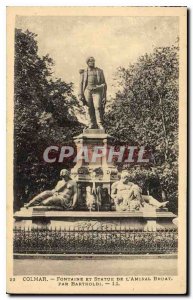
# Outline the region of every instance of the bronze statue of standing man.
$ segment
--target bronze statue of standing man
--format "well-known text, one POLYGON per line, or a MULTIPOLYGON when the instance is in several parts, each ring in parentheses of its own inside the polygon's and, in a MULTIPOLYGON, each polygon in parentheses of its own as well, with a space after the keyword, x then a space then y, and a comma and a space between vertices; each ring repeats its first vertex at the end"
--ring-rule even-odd
POLYGON ((93 57, 89 57, 86 61, 87 65, 88 65, 87 69, 80 69, 80 75, 79 98, 83 103, 83 104, 88 106, 88 110, 89 126, 90 129, 97 129, 95 128, 103 129, 103 118, 104 110, 106 102, 106 94, 107 86, 105 80, 104 74, 102 69, 95 67, 95 60, 93 57))

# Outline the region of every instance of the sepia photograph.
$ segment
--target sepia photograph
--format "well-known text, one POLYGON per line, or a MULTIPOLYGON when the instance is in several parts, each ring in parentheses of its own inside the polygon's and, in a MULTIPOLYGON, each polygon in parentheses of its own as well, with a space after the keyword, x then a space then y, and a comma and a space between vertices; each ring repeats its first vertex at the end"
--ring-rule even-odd
POLYGON ((7 87, 8 91, 7 102, 8 168, 7 209, 7 292, 13 294, 186 294, 186 154, 187 64, 186 60, 187 44, 187 7, 7 7, 7 60, 8 72, 7 87))

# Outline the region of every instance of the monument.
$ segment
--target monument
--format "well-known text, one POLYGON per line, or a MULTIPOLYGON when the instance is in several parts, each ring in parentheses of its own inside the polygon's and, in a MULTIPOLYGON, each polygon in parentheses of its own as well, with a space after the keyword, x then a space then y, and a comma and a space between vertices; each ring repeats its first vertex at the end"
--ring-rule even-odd
POLYGON ((86 61, 88 68, 86 69, 80 69, 80 73, 79 98, 83 103, 84 105, 88 106, 88 110, 89 126, 90 129, 97 129, 95 128, 103 129, 103 117, 105 108, 106 100, 106 94, 107 86, 105 80, 104 74, 102 69, 95 67, 95 61, 94 57, 88 57, 86 61))
POLYGON ((106 226, 108 232, 108 226, 118 226, 126 228, 132 228, 146 230, 156 230, 162 228, 167 228, 175 226, 172 221, 176 216, 167 209, 167 201, 163 202, 156 199, 149 195, 142 195, 142 191, 140 187, 132 182, 130 180, 128 171, 122 170, 120 175, 115 165, 107 159, 107 154, 111 146, 112 137, 107 134, 103 126, 103 119, 106 100, 106 93, 107 87, 103 71, 95 66, 95 60, 92 56, 86 60, 88 67, 84 70, 80 70, 80 79, 79 98, 88 109, 88 125, 79 136, 74 137, 74 141, 76 145, 77 152, 82 154, 77 158, 76 164, 71 171, 62 168, 60 175, 60 180, 53 190, 46 191, 36 196, 19 211, 15 213, 14 217, 16 226, 42 227, 47 226, 51 226, 57 228, 61 228, 81 226, 85 229, 90 224, 102 224, 106 226))

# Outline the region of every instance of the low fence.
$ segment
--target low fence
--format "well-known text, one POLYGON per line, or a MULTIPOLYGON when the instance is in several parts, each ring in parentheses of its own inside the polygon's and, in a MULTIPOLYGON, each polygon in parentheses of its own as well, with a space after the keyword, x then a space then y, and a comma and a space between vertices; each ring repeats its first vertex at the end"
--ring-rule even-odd
POLYGON ((55 229, 49 228, 31 228, 27 229, 23 228, 14 228, 14 253, 31 254, 39 253, 46 254, 168 254, 177 252, 177 244, 178 238, 177 229, 163 229, 155 231, 145 231, 141 229, 129 229, 127 228, 123 229, 119 227, 110 228, 101 226, 100 228, 94 229, 93 227, 84 229, 82 228, 55 229))

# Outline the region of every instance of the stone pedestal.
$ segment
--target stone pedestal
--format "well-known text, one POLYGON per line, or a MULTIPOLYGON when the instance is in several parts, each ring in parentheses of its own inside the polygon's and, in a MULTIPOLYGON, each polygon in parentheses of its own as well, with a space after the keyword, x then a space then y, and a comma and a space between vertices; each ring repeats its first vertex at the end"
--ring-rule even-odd
POLYGON ((76 180, 78 187, 78 193, 79 203, 80 210, 86 210, 85 200, 86 192, 86 187, 89 186, 94 189, 100 188, 102 193, 104 192, 105 198, 102 205, 100 210, 109 210, 113 209, 111 206, 110 201, 106 199, 109 198, 110 200, 111 191, 111 187, 112 183, 118 180, 118 172, 116 168, 107 158, 111 142, 112 137, 105 133, 105 130, 97 129, 85 129, 82 134, 74 138, 77 150, 77 154, 82 153, 85 158, 79 157, 75 166, 71 171, 71 175, 74 180, 76 180), (95 162, 93 156, 94 150, 101 154, 105 150, 106 154, 96 158, 95 162))
POLYGON ((107 157, 112 137, 105 133, 105 130, 97 129, 85 129, 82 134, 74 138, 78 154, 81 150, 81 149, 85 149, 84 153, 88 154, 89 163, 83 158, 79 158, 75 166, 71 171, 72 177, 79 182, 93 182, 94 179, 97 182, 106 183, 113 182, 118 180, 118 173, 116 167, 112 163, 108 162, 107 157), (93 156, 93 151, 97 146, 100 154, 100 148, 106 149, 106 155, 96 158, 96 162, 92 160, 93 156), (93 173, 95 173, 95 179, 93 173))

